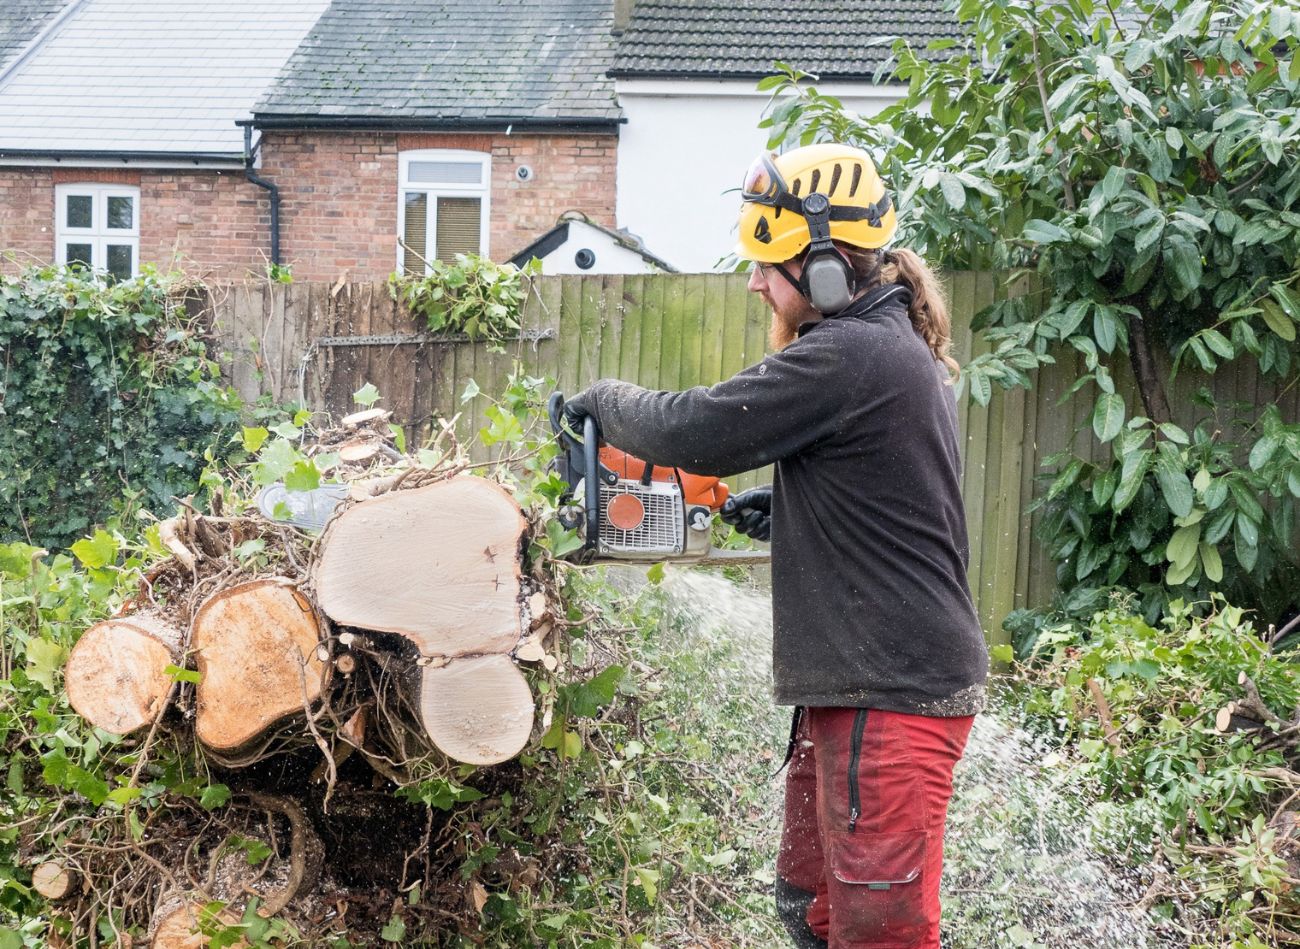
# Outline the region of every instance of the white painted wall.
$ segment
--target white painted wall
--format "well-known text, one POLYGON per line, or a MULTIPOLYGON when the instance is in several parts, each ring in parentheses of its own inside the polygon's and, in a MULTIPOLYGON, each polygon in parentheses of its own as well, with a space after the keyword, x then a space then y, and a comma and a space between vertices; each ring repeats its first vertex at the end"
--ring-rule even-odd
POLYGON ((542 258, 543 274, 641 274, 658 272, 659 268, 640 254, 623 246, 603 230, 577 220, 570 220, 567 240, 542 258), (589 249, 596 259, 590 268, 584 270, 577 265, 575 258, 581 249, 589 249))
MULTIPOLYGON (((628 121, 620 130, 617 170, 617 225, 640 237, 647 250, 685 272, 713 271, 720 258, 732 253, 740 201, 737 189, 752 159, 766 148, 766 130, 756 127, 770 101, 769 94, 755 91, 753 80, 617 79, 616 92, 628 121)), ((847 109, 872 116, 902 97, 903 86, 828 83, 817 86, 819 92, 839 97, 847 109)))

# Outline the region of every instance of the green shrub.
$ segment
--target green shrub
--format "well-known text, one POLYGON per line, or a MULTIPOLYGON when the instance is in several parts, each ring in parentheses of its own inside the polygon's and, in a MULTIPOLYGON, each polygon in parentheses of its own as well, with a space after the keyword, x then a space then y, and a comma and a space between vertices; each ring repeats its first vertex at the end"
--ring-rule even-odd
POLYGON ((52 549, 64 547, 114 514, 135 509, 170 510, 173 496, 192 493, 207 457, 236 430, 242 405, 220 381, 218 368, 205 349, 203 326, 186 312, 186 291, 198 289, 180 276, 146 272, 134 280, 105 284, 76 269, 29 269, 20 276, 0 276, 0 355, 5 365, 0 380, 0 539, 21 539, 52 549))

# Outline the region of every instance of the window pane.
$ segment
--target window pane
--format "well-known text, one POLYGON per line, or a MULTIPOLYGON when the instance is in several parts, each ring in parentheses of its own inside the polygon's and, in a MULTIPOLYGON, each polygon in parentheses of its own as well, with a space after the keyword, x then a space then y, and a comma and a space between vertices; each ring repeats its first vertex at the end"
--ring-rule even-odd
POLYGON ((428 195, 422 192, 406 192, 404 196, 403 272, 421 274, 425 272, 425 261, 428 257, 427 246, 427 219, 428 195))
POLYGON ((93 195, 68 195, 67 200, 67 210, 66 227, 88 228, 93 227, 93 195))
POLYGON ((480 250, 481 199, 476 198, 454 198, 440 197, 437 204, 436 241, 436 251, 438 259, 444 262, 453 262, 455 253, 478 254, 480 250))
POLYGON ((107 200, 107 227, 111 229, 123 229, 130 230, 133 226, 133 198, 128 196, 109 196, 107 200))
POLYGON ((483 163, 478 161, 464 162, 442 161, 411 161, 408 166, 408 181, 415 182, 441 184, 463 184, 476 185, 481 184, 483 163))
POLYGON ((66 245, 65 260, 66 264, 71 265, 79 264, 89 268, 93 266, 93 246, 88 243, 70 243, 66 245))
POLYGON ((133 247, 129 245, 108 245, 106 253, 107 261, 106 267, 110 275, 115 279, 128 280, 133 276, 133 247))

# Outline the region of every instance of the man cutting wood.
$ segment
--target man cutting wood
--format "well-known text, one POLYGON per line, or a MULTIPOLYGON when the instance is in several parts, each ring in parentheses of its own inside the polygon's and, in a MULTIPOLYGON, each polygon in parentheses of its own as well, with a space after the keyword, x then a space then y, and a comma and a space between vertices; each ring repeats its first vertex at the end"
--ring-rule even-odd
POLYGON ((736 253, 753 264, 748 286, 772 308, 771 355, 724 382, 681 392, 653 391, 605 379, 567 401, 564 414, 575 427, 591 414, 606 441, 640 458, 700 474, 733 474, 775 464, 774 484, 737 495, 721 514, 742 533, 772 543, 774 699, 794 707, 776 895, 778 910, 796 946, 838 949, 938 949, 943 838, 954 769, 983 700, 988 654, 966 580, 968 544, 960 484, 959 438, 947 309, 936 277, 913 251, 886 248, 896 229, 895 209, 868 154, 856 148, 828 143, 756 159, 745 179, 736 253))

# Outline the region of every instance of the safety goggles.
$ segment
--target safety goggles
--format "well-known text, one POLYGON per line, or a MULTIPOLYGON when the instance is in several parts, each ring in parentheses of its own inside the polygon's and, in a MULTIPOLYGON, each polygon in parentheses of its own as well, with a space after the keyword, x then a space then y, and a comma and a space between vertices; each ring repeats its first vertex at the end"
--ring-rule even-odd
MULTIPOLYGON (((741 190, 743 201, 786 210, 810 218, 814 216, 805 205, 805 199, 793 194, 775 165, 772 154, 764 153, 755 158, 746 173, 741 190)), ((874 203, 865 207, 858 207, 830 204, 825 212, 828 221, 852 221, 865 220, 873 227, 878 227, 883 217, 891 207, 890 196, 886 192, 874 203)))
POLYGON ((765 153, 755 158, 746 173, 742 187, 742 197, 745 201, 771 206, 777 206, 775 199, 781 194, 788 194, 789 190, 784 180, 776 168, 771 156, 765 153))

